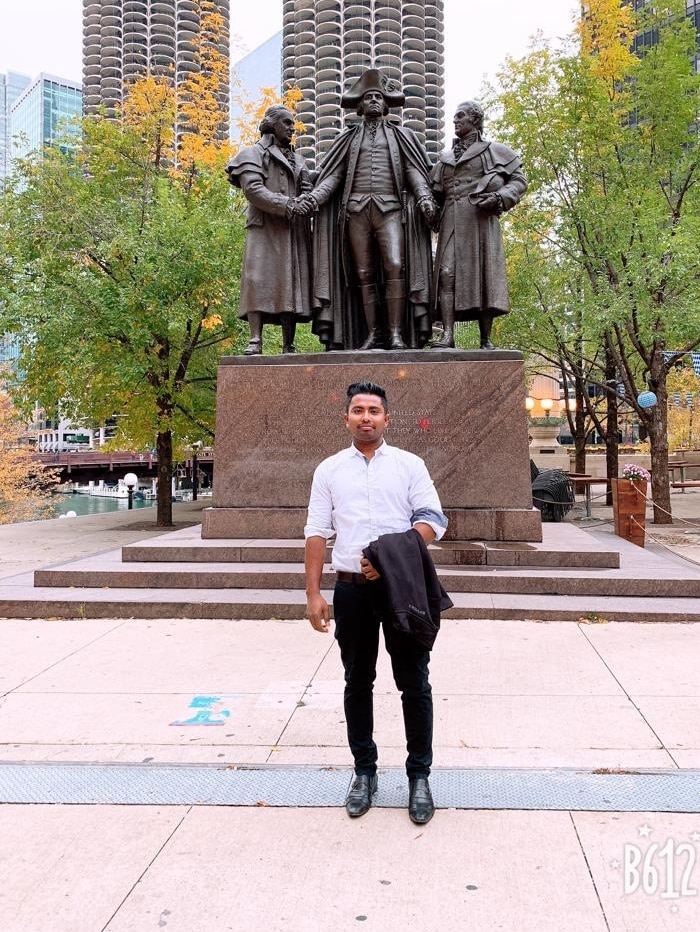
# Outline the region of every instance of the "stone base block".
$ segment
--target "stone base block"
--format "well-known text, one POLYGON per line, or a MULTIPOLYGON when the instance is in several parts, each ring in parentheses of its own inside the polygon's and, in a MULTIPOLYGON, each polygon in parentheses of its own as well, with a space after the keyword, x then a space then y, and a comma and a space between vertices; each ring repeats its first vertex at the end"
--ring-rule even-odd
MULTIPOLYGON (((202 539, 240 539, 245 538, 302 539, 306 518, 306 508, 260 508, 210 507, 202 512, 202 539)), ((537 509, 455 509, 445 508, 449 524, 444 541, 541 541, 542 533, 540 514, 537 509)))
POLYGON ((385 439, 424 458, 450 523, 448 540, 541 541, 540 515, 532 506, 523 359, 517 351, 446 351, 344 352, 272 357, 229 357, 222 359, 217 378, 217 413, 213 505, 203 517, 204 538, 301 538, 314 468, 321 460, 351 443, 343 418, 346 388, 351 383, 370 379, 388 391, 390 420, 385 439))

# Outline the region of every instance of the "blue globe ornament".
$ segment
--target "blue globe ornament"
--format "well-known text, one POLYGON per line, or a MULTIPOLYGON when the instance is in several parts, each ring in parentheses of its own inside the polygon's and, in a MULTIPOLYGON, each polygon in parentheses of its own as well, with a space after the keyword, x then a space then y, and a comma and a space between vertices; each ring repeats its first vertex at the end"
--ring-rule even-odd
POLYGON ((644 409, 654 407, 657 403, 657 397, 654 392, 647 390, 640 393, 637 398, 637 402, 640 407, 644 409))

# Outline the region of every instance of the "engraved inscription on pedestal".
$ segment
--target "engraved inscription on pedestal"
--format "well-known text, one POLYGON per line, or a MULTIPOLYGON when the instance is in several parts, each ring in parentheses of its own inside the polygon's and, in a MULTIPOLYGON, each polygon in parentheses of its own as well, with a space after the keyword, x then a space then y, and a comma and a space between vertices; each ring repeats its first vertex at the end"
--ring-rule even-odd
POLYGON ((403 364, 372 354, 368 361, 314 365, 302 358, 289 365, 221 366, 218 378, 214 507, 306 507, 313 471, 319 462, 351 441, 342 419, 346 387, 353 381, 370 378, 386 388, 389 400, 390 425, 387 441, 424 457, 446 508, 517 509, 532 508, 522 360, 485 361, 433 360, 403 364))

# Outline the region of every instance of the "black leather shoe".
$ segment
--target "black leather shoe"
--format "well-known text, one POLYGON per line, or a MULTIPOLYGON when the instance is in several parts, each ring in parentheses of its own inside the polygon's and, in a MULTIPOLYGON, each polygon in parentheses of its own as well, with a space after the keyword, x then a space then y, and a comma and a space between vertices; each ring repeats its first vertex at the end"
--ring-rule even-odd
POLYGON ((435 808, 429 784, 428 778, 424 777, 417 777, 410 780, 409 793, 409 804, 408 809, 411 820, 417 824, 425 824, 433 817, 435 808))
POLYGON ((360 775, 356 776, 346 798, 345 805, 346 811, 349 816, 353 818, 359 817, 365 814, 371 806, 372 795, 376 794, 378 786, 378 779, 376 773, 374 776, 364 775, 360 775))

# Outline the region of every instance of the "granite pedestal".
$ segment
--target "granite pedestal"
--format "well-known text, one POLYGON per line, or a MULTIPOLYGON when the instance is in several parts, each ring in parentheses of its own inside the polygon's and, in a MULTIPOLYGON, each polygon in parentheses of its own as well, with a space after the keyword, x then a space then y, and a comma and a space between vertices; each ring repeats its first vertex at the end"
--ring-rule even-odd
POLYGON ((301 538, 313 471, 319 462, 351 442, 342 417, 347 385, 370 378, 387 389, 391 422, 385 438, 390 443, 415 452, 426 461, 450 523, 447 540, 541 541, 540 514, 532 506, 523 360, 517 351, 355 351, 276 357, 224 357, 218 371, 214 493, 211 507, 203 512, 202 537, 212 539, 235 538, 301 538))

